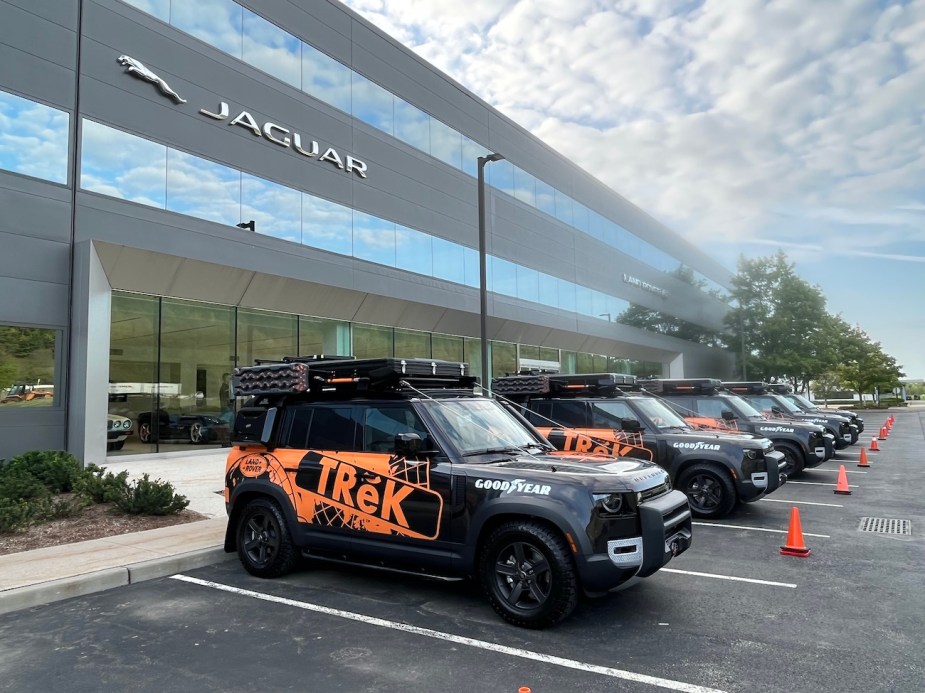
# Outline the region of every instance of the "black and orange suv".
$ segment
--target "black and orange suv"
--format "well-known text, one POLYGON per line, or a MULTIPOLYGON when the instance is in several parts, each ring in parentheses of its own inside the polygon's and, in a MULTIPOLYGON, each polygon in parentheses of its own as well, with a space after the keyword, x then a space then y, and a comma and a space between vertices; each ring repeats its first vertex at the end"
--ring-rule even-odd
POLYGON ((580 592, 599 596, 635 577, 649 577, 691 544, 691 514, 685 494, 672 490, 666 471, 648 462, 628 458, 551 454, 554 448, 525 420, 495 400, 473 394, 476 381, 465 363, 412 359, 291 358, 234 370, 235 394, 251 398, 238 413, 226 467, 225 498, 229 520, 224 550, 237 552, 246 571, 267 579, 287 573, 302 556, 420 574, 479 580, 495 612, 512 624, 532 628, 550 627, 573 612, 580 592))
POLYGON ((687 379, 640 379, 639 383, 644 390, 657 396, 692 424, 705 427, 730 428, 767 437, 774 443, 775 449, 783 453, 786 459, 785 472, 788 478, 799 476, 804 469, 817 466, 835 454, 834 438, 819 426, 808 422, 773 420, 766 417, 739 396, 724 390, 720 380, 708 378, 691 378, 687 379))
POLYGON ((805 421, 821 426, 834 437, 835 449, 840 450, 858 442, 859 432, 857 425, 851 424, 849 417, 836 412, 818 413, 805 412, 782 395, 772 391, 770 385, 761 381, 746 381, 744 382, 724 382, 723 387, 730 392, 740 395, 756 409, 769 418, 774 419, 805 421))
POLYGON ((859 434, 864 432, 864 420, 856 412, 844 409, 833 409, 823 408, 818 406, 805 396, 794 392, 791 386, 785 383, 771 383, 767 386, 769 391, 780 395, 803 411, 809 413, 821 415, 835 414, 848 418, 849 422, 857 427, 859 434))
POLYGON ((728 516, 738 502, 753 502, 776 489, 786 481, 784 455, 774 450, 771 440, 747 433, 694 430, 675 412, 656 398, 640 393, 634 375, 607 373, 570 375, 526 373, 492 380, 492 392, 517 406, 520 413, 560 450, 582 453, 602 452, 650 459, 668 472, 674 486, 687 495, 693 514, 712 519, 728 516))

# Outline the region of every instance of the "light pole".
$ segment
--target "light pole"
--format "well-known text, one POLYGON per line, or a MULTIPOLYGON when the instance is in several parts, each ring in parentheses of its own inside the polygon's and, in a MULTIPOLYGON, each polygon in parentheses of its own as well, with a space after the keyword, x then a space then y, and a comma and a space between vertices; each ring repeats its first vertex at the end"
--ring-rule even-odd
POLYGON ((484 169, 487 163, 502 160, 506 157, 498 153, 494 153, 477 158, 478 180, 479 247, 480 275, 480 330, 481 362, 481 383, 483 392, 490 392, 490 381, 488 365, 487 310, 487 288, 486 247, 485 192, 484 169))

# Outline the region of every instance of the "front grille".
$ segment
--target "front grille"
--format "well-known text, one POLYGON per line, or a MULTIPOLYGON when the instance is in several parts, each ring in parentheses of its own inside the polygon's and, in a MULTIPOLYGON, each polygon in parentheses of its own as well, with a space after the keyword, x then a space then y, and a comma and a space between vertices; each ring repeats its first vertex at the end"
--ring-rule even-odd
POLYGON ((671 483, 666 482, 646 490, 639 492, 639 502, 643 503, 666 494, 671 491, 670 484, 671 483))
POLYGON ((911 536, 911 521, 899 519, 863 517, 861 519, 858 531, 891 535, 900 535, 911 536))

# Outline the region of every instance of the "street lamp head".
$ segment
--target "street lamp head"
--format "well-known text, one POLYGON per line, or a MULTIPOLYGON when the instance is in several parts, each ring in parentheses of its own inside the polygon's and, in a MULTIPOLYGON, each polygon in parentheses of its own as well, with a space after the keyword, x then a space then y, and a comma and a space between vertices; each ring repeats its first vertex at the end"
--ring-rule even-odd
POLYGON ((485 157, 486 161, 492 162, 506 159, 505 157, 499 153, 493 153, 485 157))

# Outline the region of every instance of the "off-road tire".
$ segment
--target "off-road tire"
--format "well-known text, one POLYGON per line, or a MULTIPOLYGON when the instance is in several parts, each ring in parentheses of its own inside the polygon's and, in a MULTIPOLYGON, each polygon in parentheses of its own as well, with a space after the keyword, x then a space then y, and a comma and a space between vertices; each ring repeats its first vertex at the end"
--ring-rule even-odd
POLYGON ((481 583, 490 604, 503 619, 517 626, 536 629, 546 628, 559 622, 571 614, 578 602, 578 580, 575 566, 564 539, 553 529, 541 523, 528 520, 515 520, 500 526, 492 532, 481 551, 478 568, 481 583))
POLYGON ((737 499, 737 492, 728 472, 717 465, 708 463, 697 463, 684 469, 678 479, 678 489, 686 494, 693 514, 703 518, 717 519, 728 515, 736 505, 737 499))
POLYGON ((263 578, 275 578, 291 571, 297 562, 299 554, 292 541, 288 525, 276 502, 266 498, 258 498, 248 502, 238 517, 236 532, 237 551, 243 567, 252 575, 263 578))
POLYGON ((788 479, 799 477, 803 473, 805 465, 803 456, 800 451, 793 446, 786 443, 775 443, 775 449, 782 453, 785 458, 785 467, 783 471, 787 475, 788 479))

